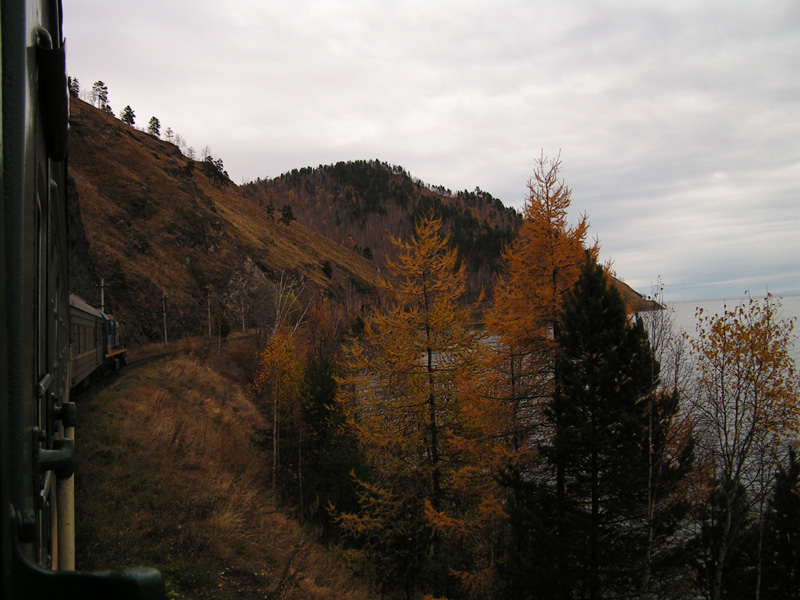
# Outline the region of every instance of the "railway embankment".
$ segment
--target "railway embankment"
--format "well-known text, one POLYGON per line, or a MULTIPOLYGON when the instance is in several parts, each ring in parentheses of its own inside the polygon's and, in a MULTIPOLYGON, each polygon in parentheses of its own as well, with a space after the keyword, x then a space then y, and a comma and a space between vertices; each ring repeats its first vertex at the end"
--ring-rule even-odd
POLYGON ((116 376, 112 385, 101 386, 78 399, 80 426, 76 469, 78 569, 113 568, 137 564, 152 565, 163 572, 171 598, 223 599, 242 598, 367 599, 372 597, 346 567, 340 555, 315 543, 315 533, 303 527, 275 502, 270 487, 269 462, 253 440, 257 429, 266 427, 263 415, 245 389, 254 356, 249 340, 234 341, 221 347, 198 339, 179 342, 167 356, 154 350, 141 355, 152 358, 116 376))

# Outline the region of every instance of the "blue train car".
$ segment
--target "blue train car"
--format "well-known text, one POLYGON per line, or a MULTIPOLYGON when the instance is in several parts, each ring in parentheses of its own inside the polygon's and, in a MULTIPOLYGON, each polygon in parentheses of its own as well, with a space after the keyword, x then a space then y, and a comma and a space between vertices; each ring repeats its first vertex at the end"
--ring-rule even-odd
POLYGON ((77 387, 84 384, 93 376, 116 371, 125 364, 127 350, 123 347, 121 327, 113 315, 93 307, 77 296, 70 294, 71 362, 71 387, 77 387))

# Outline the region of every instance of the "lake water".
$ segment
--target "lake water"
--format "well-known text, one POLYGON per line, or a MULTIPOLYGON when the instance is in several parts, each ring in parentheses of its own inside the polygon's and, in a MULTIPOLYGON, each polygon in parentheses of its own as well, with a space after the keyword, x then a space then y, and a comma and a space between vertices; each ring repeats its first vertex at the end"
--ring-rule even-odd
MULTIPOLYGON (((735 298, 724 300, 701 300, 667 303, 668 309, 674 310, 675 329, 683 331, 692 336, 696 334, 696 309, 702 306, 705 315, 721 314, 725 309, 731 310, 737 306, 748 303, 748 298, 735 298)), ((795 329, 792 334, 794 342, 791 351, 796 365, 800 366, 800 342, 797 337, 800 332, 800 325, 797 321, 800 317, 800 295, 789 295, 785 296, 773 296, 773 300, 780 304, 777 316, 783 319, 795 318, 795 329)), ((763 297, 754 297, 754 301, 763 302, 763 297)))

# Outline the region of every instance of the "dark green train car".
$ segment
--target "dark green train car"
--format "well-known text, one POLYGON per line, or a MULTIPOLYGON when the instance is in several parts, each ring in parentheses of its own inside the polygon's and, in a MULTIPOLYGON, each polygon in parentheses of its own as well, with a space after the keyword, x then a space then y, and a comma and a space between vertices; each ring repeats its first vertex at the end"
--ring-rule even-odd
POLYGON ((151 569, 137 569, 108 573, 75 573, 72 525, 71 491, 74 448, 72 437, 76 420, 75 405, 70 402, 70 316, 67 263, 66 192, 68 101, 61 0, 1 0, 0 5, 0 42, 2 86, 2 166, 0 226, 0 376, 0 513, 2 585, 0 596, 7 599, 62 597, 101 598, 165 598, 161 574, 151 569))

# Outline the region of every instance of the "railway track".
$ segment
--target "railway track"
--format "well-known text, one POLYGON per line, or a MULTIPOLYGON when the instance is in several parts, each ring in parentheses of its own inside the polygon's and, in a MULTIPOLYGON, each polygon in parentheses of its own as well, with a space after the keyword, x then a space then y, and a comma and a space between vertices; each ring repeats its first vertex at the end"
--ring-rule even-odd
POLYGON ((120 373, 124 375, 124 372, 134 370, 146 365, 162 359, 171 354, 169 351, 165 351, 160 353, 137 358, 127 361, 120 373))
POLYGON ((165 351, 158 353, 140 357, 127 361, 125 366, 113 373, 110 373, 103 377, 95 380, 82 388, 75 388, 70 392, 74 400, 86 402, 89 401, 104 390, 114 387, 125 376, 147 365, 163 359, 168 356, 170 352, 165 351))

